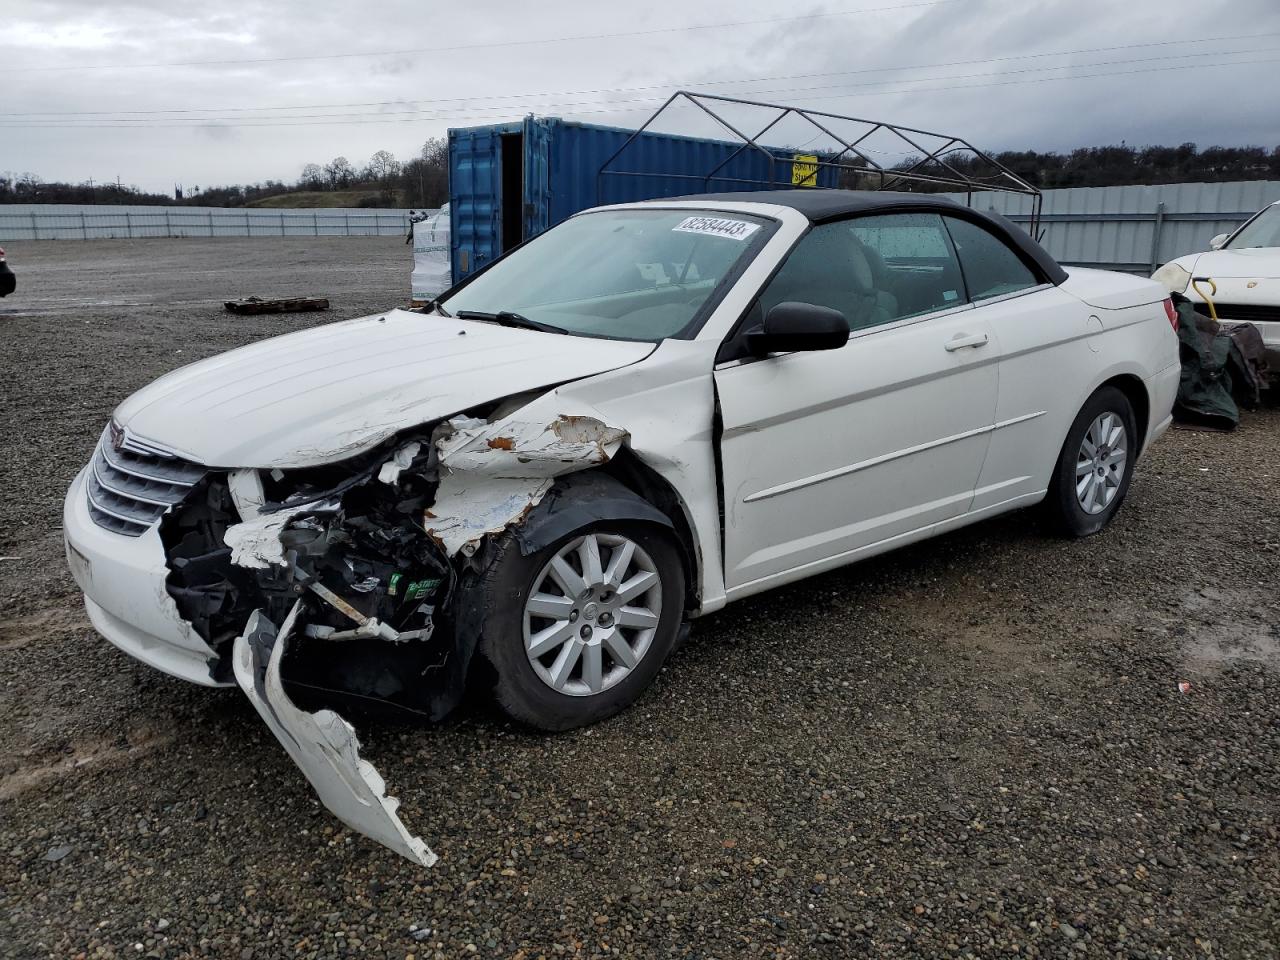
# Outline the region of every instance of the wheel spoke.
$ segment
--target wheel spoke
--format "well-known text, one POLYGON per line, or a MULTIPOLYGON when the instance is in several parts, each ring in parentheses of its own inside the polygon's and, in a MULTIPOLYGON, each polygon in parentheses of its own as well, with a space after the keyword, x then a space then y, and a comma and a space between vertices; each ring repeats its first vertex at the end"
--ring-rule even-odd
POLYGON ((586 592, 588 586, 583 579, 562 556, 557 556, 551 562, 549 572, 568 597, 576 598, 586 592))
POLYGON ((570 641, 566 643, 555 660, 550 670, 551 681, 554 688, 562 690, 568 681, 572 671, 586 646, 580 638, 574 636, 570 641))
POLYGON ((1088 460, 1082 460, 1078 462, 1076 470, 1076 476, 1081 477, 1092 473, 1094 469, 1094 465, 1092 461, 1088 460))
POLYGON ((1084 497, 1092 482, 1093 476, 1092 468, 1077 484, 1076 490, 1078 499, 1083 503, 1084 497))
POLYGON ((586 585, 593 586, 600 584, 603 578, 602 564, 599 543, 595 535, 587 534, 579 548, 579 554, 583 571, 583 579, 586 585))
POLYGON ((534 659, 541 657, 565 643, 576 634, 576 625, 566 620, 546 628, 530 637, 527 650, 529 658, 534 659))
POLYGON ((557 620, 567 620, 575 604, 574 599, 566 596, 559 596, 543 593, 538 593, 531 597, 526 606, 527 613, 534 615, 557 620))
POLYGON ((645 608, 630 606, 625 606, 618 609, 616 617, 617 623, 621 626, 639 629, 649 629, 656 628, 659 622, 659 616, 645 608))
POLYGON ((617 593, 618 601, 624 604, 644 593, 658 582, 657 574, 650 571, 641 571, 619 587, 617 593))
POLYGON ((1090 481, 1083 504, 1084 507, 1087 512, 1094 512, 1098 488, 1097 479, 1095 475, 1090 475, 1090 481))
POLYGON ((613 549, 609 564, 604 576, 604 585, 611 589, 615 589, 619 586, 635 552, 635 544, 628 540, 613 549))
POLYGON ((598 693, 603 687, 603 652, 599 643, 589 643, 584 646, 582 657, 582 678, 592 693, 598 693))
POLYGON ((602 638, 602 643, 608 650, 613 659, 621 666, 629 669, 634 667, 638 661, 633 650, 623 637, 617 631, 613 631, 602 638))

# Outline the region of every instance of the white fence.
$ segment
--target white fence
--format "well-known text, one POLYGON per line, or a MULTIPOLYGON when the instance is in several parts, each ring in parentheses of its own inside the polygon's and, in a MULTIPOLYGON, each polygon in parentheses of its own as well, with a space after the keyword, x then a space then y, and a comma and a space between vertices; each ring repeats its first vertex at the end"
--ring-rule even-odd
MULTIPOLYGON (((1214 235, 1232 230, 1266 204, 1280 199, 1280 180, 1059 189, 1045 191, 1040 240, 1061 263, 1149 273, 1166 261, 1187 253, 1205 250, 1214 235)), ((408 231, 409 211, 396 209, 290 209, 17 204, 0 206, 0 243, 13 240, 172 237, 404 236, 408 231)), ((991 207, 1024 225, 1030 218, 1030 197, 993 193, 974 196, 973 206, 983 209, 991 207)), ((952 195, 964 203, 964 194, 952 195)))
MULTIPOLYGON (((1280 181, 1259 181, 1056 189, 1045 191, 1040 227, 1040 241, 1059 262, 1070 265, 1091 266, 1148 274, 1164 263, 1185 254, 1208 250, 1211 237, 1232 231, 1261 208, 1280 199, 1280 181)), ((1030 221, 1031 197, 1011 194, 975 194, 972 205, 979 209, 992 208, 1024 226, 1030 221)), ((965 194, 948 194, 960 202, 965 202, 965 194)))
POLYGON ((139 206, 48 204, 0 205, 0 242, 21 240, 198 237, 403 236, 408 233, 409 210, 376 208, 317 208, 313 209, 225 208, 182 206, 139 206))

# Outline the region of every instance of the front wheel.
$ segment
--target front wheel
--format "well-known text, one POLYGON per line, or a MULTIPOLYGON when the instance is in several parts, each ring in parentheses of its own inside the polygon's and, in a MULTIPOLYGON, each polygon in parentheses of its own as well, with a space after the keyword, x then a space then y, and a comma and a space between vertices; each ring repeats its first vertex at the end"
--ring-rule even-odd
POLYGON ((497 674, 494 691, 497 702, 510 716, 540 730, 561 731, 605 719, 627 707, 650 685, 674 645, 683 616, 685 587, 682 563, 672 537, 655 525, 622 521, 601 521, 575 531, 527 557, 509 543, 486 576, 488 600, 481 650, 497 674))
POLYGON ((1123 392, 1113 386, 1101 387, 1090 397, 1073 423, 1062 448, 1046 502, 1051 521, 1064 534, 1075 537, 1089 536, 1101 530, 1113 517, 1127 494, 1138 449, 1138 437, 1132 405, 1123 392))

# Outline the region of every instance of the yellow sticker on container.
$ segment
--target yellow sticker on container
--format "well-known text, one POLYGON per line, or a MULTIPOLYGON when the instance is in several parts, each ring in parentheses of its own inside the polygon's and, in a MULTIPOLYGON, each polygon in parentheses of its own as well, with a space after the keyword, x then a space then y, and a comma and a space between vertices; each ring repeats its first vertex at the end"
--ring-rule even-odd
POLYGON ((802 187, 817 187, 818 159, 817 155, 795 154, 793 158, 792 185, 802 187))

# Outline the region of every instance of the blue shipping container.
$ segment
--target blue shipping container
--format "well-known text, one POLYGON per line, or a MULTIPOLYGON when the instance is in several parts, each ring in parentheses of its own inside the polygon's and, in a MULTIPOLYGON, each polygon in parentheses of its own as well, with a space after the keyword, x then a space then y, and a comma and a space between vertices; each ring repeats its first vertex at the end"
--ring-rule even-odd
POLYGON ((635 131, 532 116, 510 123, 448 130, 452 270, 455 283, 499 257, 502 253, 580 211, 592 206, 708 192, 836 185, 838 171, 832 167, 813 168, 813 155, 772 147, 769 154, 737 143, 645 132, 609 162, 635 131), (601 177, 600 170, 608 161, 608 171, 601 177))

